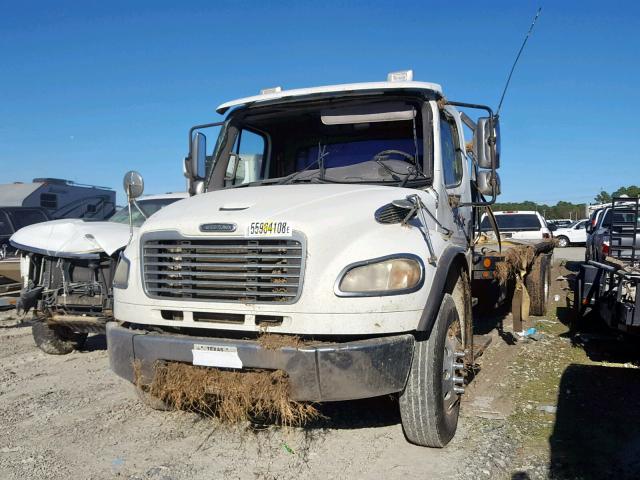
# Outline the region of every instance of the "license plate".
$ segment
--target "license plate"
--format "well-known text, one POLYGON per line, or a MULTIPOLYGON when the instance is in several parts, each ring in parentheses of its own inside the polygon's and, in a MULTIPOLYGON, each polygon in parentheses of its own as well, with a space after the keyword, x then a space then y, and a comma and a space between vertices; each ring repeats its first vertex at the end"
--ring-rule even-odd
POLYGON ((290 224, 285 221, 259 221, 257 222, 251 222, 247 229, 247 236, 252 237, 292 237, 292 229, 290 224))
POLYGON ((236 347, 228 346, 209 345, 201 344, 194 344, 192 349, 193 359, 193 365, 224 368, 242 369, 243 365, 238 353, 236 347))

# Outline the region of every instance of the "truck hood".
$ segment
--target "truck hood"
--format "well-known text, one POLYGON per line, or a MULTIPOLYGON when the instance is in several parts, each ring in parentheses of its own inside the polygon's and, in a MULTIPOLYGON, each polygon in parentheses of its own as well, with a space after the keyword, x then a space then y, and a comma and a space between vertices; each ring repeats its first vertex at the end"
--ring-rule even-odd
POLYGON ((141 233, 165 230, 176 230, 186 236, 245 236, 250 225, 255 222, 287 222, 292 230, 302 231, 306 234, 341 235, 348 232, 335 229, 337 225, 349 224, 353 228, 364 220, 375 223, 373 215, 376 209, 396 199, 401 199, 418 192, 413 189, 384 186, 333 184, 300 184, 294 185, 266 186, 235 188, 210 192, 195 196, 164 208, 142 225, 141 233), (202 225, 217 223, 232 224, 233 232, 207 231, 202 225))
POLYGON ((14 233, 9 242, 15 247, 22 250, 30 251, 56 257, 73 257, 84 256, 104 252, 108 255, 112 255, 116 251, 126 246, 129 240, 130 232, 129 225, 112 222, 89 222, 78 219, 62 219, 30 225, 23 228, 14 233))

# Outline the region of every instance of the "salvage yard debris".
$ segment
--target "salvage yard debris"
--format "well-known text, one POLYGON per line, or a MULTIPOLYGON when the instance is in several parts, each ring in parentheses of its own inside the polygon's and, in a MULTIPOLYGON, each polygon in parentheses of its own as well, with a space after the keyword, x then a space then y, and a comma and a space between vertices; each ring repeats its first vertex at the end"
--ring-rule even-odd
POLYGON ((175 362, 157 362, 154 367, 154 374, 150 383, 145 384, 141 375, 142 367, 140 362, 134 362, 136 386, 151 395, 163 401, 175 409, 195 411, 206 416, 217 418, 222 422, 234 424, 254 419, 269 422, 276 422, 286 426, 301 426, 322 416, 313 404, 297 402, 291 399, 287 373, 280 370, 254 370, 241 372, 196 366, 175 362))

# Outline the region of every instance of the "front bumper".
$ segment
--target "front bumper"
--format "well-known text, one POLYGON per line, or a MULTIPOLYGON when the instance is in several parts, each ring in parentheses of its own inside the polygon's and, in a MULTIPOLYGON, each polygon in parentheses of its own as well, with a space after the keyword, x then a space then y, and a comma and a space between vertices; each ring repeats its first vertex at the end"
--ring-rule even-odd
POLYGON ((292 399, 300 401, 333 401, 366 398, 403 391, 412 361, 414 338, 411 334, 388 336, 342 343, 325 343, 297 348, 285 347, 275 350, 265 349, 256 341, 155 333, 121 327, 117 322, 108 322, 106 330, 111 370, 133 383, 134 379, 133 361, 141 361, 143 378, 150 381, 155 361, 193 362, 193 344, 236 347, 244 368, 253 368, 285 371, 289 378, 292 399))

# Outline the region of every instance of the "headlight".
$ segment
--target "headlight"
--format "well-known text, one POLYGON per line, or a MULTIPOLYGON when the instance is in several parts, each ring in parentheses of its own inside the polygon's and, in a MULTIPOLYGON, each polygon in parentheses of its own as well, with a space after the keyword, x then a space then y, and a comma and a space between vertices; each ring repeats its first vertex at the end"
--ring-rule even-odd
POLYGON ((343 271, 337 282, 335 292, 339 296, 375 296, 401 294, 409 293, 417 290, 422 286, 424 266, 421 260, 417 256, 407 254, 380 258, 358 263, 349 266, 343 271))
POLYGON ((113 287, 115 288, 126 289, 128 286, 128 281, 130 266, 130 261, 122 253, 119 260, 117 265, 113 279, 113 287))

